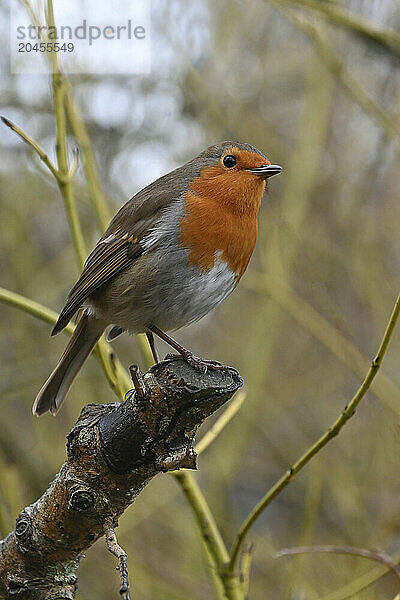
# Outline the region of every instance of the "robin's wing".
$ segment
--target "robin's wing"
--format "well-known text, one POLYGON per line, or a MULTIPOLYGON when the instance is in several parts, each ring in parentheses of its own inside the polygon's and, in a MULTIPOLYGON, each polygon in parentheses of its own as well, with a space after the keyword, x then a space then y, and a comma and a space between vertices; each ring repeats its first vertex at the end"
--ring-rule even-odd
POLYGON ((135 236, 120 232, 116 232, 100 240, 93 250, 86 261, 81 275, 77 282, 71 290, 65 305, 51 334, 54 335, 63 329, 68 323, 74 314, 91 294, 106 283, 112 278, 130 265, 132 261, 143 253, 143 249, 135 236))
POLYGON ((201 164, 192 160, 191 162, 163 176, 139 192, 124 205, 115 216, 103 236, 99 241, 86 261, 81 276, 69 294, 67 301, 52 332, 52 336, 63 329, 88 296, 130 265, 137 258, 157 243, 158 235, 154 236, 142 247, 141 242, 150 232, 154 232, 160 217, 161 212, 175 201, 179 201, 190 180, 198 175, 201 164))

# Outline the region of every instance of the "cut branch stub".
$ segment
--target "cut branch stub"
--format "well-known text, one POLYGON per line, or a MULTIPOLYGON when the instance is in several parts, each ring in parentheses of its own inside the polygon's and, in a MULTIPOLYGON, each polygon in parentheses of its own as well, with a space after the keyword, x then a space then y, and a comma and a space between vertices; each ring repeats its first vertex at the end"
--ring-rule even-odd
POLYGON ((85 407, 67 439, 68 458, 50 486, 39 500, 22 511, 18 517, 15 530, 0 543, 0 599, 48 600, 56 598, 74 599, 76 583, 76 572, 81 554, 104 534, 105 523, 111 518, 117 525, 118 518, 157 472, 181 468, 196 468, 193 440, 197 429, 203 421, 229 399, 243 383, 236 371, 230 367, 201 374, 182 360, 158 362, 143 378, 140 395, 133 390, 128 393, 124 402, 104 405, 89 404, 85 407))
MULTIPOLYGON (((234 369, 211 370, 204 374, 193 369, 184 360, 162 361, 153 366, 143 378, 145 396, 140 396, 132 391, 127 394, 125 402, 119 405, 117 409, 105 415, 99 422, 100 445, 106 462, 115 473, 125 473, 132 470, 139 464, 154 463, 156 459, 160 463, 161 458, 165 456, 166 464, 172 460, 170 469, 178 468, 177 458, 184 448, 190 453, 193 437, 199 425, 228 399, 242 384, 242 380, 234 369)), ((186 463, 188 457, 185 453, 181 459, 186 463)))

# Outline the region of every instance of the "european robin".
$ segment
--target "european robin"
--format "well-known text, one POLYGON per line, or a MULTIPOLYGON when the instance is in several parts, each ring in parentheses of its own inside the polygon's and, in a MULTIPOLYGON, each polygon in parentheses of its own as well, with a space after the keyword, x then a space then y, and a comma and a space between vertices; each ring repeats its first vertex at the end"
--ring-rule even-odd
POLYGON ((79 309, 79 316, 75 330, 57 365, 39 392, 33 406, 33 413, 39 415, 47 411, 56 414, 76 375, 107 326, 114 325, 108 335, 110 341, 125 330, 131 333, 146 333, 156 363, 158 359, 153 333, 163 339, 197 369, 214 368, 219 364, 198 358, 163 332, 178 329, 203 317, 233 291, 246 269, 256 243, 258 211, 268 178, 281 172, 281 166, 271 164, 264 154, 249 144, 228 141, 213 145, 182 166, 158 179, 140 191, 119 210, 87 259, 80 277, 70 292, 51 335, 58 334, 79 309))

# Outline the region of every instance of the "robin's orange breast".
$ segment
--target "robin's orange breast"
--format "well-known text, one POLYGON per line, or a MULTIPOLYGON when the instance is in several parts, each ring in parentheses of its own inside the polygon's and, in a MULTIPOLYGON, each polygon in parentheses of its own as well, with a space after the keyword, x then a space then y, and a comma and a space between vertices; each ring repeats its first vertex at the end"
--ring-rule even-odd
POLYGON ((185 195, 185 213, 180 222, 180 244, 189 249, 189 262, 203 271, 211 270, 217 257, 225 261, 238 280, 243 275, 253 252, 257 236, 257 214, 265 188, 265 182, 255 177, 250 172, 244 171, 234 173, 225 171, 219 164, 203 168, 199 176, 192 181, 185 195))

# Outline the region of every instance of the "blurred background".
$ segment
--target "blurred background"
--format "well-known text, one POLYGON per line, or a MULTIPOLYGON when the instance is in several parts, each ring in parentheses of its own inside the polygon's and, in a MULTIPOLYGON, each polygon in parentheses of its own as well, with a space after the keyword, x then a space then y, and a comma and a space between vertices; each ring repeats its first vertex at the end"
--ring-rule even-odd
MULTIPOLYGON (((400 94, 399 55, 323 17, 311 2, 288 0, 207 1, 157 0, 152 3, 152 68, 149 76, 73 75, 69 78, 93 143, 101 180, 112 213, 141 188, 218 140, 235 139, 252 143, 283 168, 283 174, 272 179, 261 209, 258 244, 248 271, 235 293, 203 321, 175 334, 177 339, 200 355, 235 366, 244 377, 247 396, 241 410, 199 460, 197 478, 229 546, 242 520, 266 491, 331 424, 356 391, 381 340, 398 291, 400 270, 399 199, 400 94)), ((400 330, 396 332, 377 380, 344 431, 308 465, 261 516, 248 538, 254 545, 250 599, 391 600, 400 588, 393 573, 376 580, 380 567, 360 557, 314 554, 276 559, 273 552, 292 545, 334 544, 383 549, 395 557, 400 551, 400 429, 400 330)), ((87 362, 58 417, 32 418, 31 403, 65 345, 65 336, 50 339, 50 326, 3 303, 1 307, 0 370, 0 538, 13 528, 17 512, 40 496, 65 458, 65 437, 85 403, 115 400, 95 357, 87 362)), ((0 135, 0 253, 1 285, 59 311, 79 272, 58 187, 34 154, 4 125, 0 135)), ((141 600, 206 600, 215 595, 191 510, 171 475, 158 475, 120 520, 119 541, 128 553, 135 596, 141 600)), ((55 132, 50 83, 45 75, 10 75, 7 52, 1 52, 1 112, 34 137, 50 155, 54 157, 55 132)), ((79 600, 118 598, 118 573, 101 540, 88 552, 79 570, 79 600)), ((372 28, 399 30, 400 4, 395 0, 354 0, 329 3, 367 21, 372 28)), ((100 236, 81 165, 73 181, 88 250, 100 236)), ((142 363, 136 339, 124 335, 113 344, 123 364, 142 363)), ((8 37, 8 3, 0 3, 2 40, 8 37)), ((70 134, 70 148, 77 144, 70 134)))

